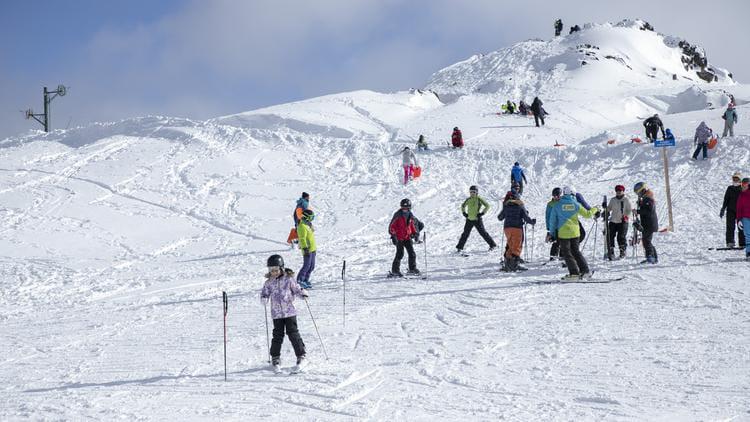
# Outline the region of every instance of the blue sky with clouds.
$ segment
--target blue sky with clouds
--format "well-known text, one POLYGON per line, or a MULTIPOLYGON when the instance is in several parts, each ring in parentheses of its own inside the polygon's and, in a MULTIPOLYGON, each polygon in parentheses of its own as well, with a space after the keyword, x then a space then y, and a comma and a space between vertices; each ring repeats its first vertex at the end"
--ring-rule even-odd
POLYGON ((204 119, 325 94, 358 89, 393 91, 422 86, 434 71, 475 54, 499 49, 528 38, 551 38, 553 21, 559 16, 567 25, 641 18, 650 22, 661 33, 680 36, 705 47, 712 64, 730 69, 739 81, 750 81, 749 62, 746 45, 750 33, 746 20, 750 13, 750 2, 735 0, 713 3, 683 0, 618 2, 599 0, 515 2, 500 0, 318 0, 314 1, 268 0, 139 0, 117 1, 71 0, 4 1, 0 1, 0 112, 0 139, 41 126, 23 118, 22 109, 42 110, 41 87, 70 86, 69 96, 53 101, 53 128, 153 114, 204 119))

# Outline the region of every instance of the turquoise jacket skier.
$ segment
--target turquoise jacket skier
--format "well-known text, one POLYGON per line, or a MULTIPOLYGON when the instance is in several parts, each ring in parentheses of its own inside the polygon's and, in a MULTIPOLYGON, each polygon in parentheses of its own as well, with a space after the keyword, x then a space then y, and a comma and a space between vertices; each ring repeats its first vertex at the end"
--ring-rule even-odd
POLYGON ((597 206, 587 210, 577 201, 573 195, 564 195, 551 210, 549 224, 548 228, 552 230, 551 233, 556 239, 570 239, 579 237, 580 233, 578 217, 580 215, 586 218, 592 218, 598 211, 597 206))

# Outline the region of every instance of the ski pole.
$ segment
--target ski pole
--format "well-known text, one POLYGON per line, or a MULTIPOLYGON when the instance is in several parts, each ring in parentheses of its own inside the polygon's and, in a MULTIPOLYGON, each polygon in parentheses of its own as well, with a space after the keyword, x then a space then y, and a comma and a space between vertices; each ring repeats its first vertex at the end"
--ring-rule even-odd
POLYGON ((535 225, 536 224, 532 225, 532 229, 531 248, 531 261, 533 261, 534 257, 534 252, 535 240, 534 242, 535 236, 535 225))
POLYGON ((345 328, 346 318, 346 289, 345 276, 346 264, 346 260, 343 261, 341 276, 342 277, 343 289, 343 325, 345 328))
POLYGON ((594 218, 594 228, 593 226, 594 233, 594 239, 592 251, 592 260, 595 260, 596 250, 597 240, 598 222, 598 218, 594 218))
POLYGON ((265 317, 264 319, 266 328, 267 340, 268 360, 269 363, 271 363, 270 346, 270 341, 269 332, 267 312, 267 305, 268 304, 264 303, 264 309, 265 317))
POLYGON ((225 381, 227 381, 227 354, 226 350, 227 340, 227 331, 226 324, 228 308, 228 298, 227 294, 224 290, 222 293, 223 305, 224 329, 224 363, 225 381))
POLYGON ((524 254, 525 261, 528 262, 529 255, 528 257, 527 239, 526 224, 523 224, 523 238, 524 254))
POLYGON ((328 360, 328 357, 321 337, 319 333, 317 325, 315 321, 309 305, 309 303, 306 297, 303 297, 307 306, 309 312, 316 331, 318 337, 322 347, 326 360, 328 360))
POLYGON ((591 230, 593 229, 595 221, 590 227, 588 233, 589 235, 585 237, 583 245, 580 248, 580 250, 585 250, 585 247, 590 236, 591 230))
POLYGON ((425 230, 423 235, 424 253, 424 266, 425 272, 427 269, 427 257, 426 232, 425 230))

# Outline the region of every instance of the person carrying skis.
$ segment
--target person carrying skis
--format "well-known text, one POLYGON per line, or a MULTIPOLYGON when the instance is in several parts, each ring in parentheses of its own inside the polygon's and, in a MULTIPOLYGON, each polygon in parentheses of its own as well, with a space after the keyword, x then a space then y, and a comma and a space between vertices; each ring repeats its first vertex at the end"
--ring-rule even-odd
POLYGON ((654 114, 653 116, 646 119, 643 123, 644 127, 645 127, 646 135, 650 143, 653 143, 658 137, 658 131, 661 130, 662 138, 665 136, 664 126, 658 114, 654 114))
POLYGON ((523 226, 527 223, 532 225, 536 225, 536 219, 530 218, 528 212, 518 194, 512 192, 508 192, 509 199, 503 203, 503 208, 497 217, 499 221, 504 221, 504 231, 507 241, 504 254, 503 266, 502 270, 511 272, 528 270, 520 265, 524 236, 523 226))
POLYGON ((544 125, 544 116, 546 113, 543 108, 543 102, 536 96, 534 99, 530 107, 534 118, 536 127, 540 127, 539 123, 540 119, 543 127, 544 125))
POLYGON ((731 101, 728 105, 727 110, 723 113, 722 118, 724 121, 724 128, 722 138, 727 136, 728 132, 730 137, 734 137, 733 125, 738 122, 738 116, 734 105, 731 101))
POLYGON ((470 196, 462 204, 460 208, 462 214, 465 218, 465 223, 463 232, 456 247, 457 253, 461 254, 473 227, 475 227, 479 233, 489 246, 489 251, 494 250, 497 246, 495 242, 485 229, 483 223, 482 216, 490 209, 490 205, 482 198, 478 194, 478 187, 474 185, 469 188, 470 196))
POLYGON ((425 151, 429 150, 429 148, 425 138, 423 134, 420 134, 417 143, 417 151, 425 151))
POLYGON ((552 189, 552 198, 547 204, 545 212, 545 222, 547 233, 545 240, 548 243, 552 243, 550 251, 550 261, 559 258, 560 253, 559 248, 559 240, 554 237, 554 230, 551 225, 551 214, 552 210, 561 199, 562 191, 558 186, 552 189))
POLYGON ((413 176, 413 170, 418 164, 414 152, 407 146, 403 148, 401 155, 402 155, 402 161, 404 172, 404 185, 406 185, 413 176))
POLYGON ((692 156, 692 160, 696 160, 699 153, 702 149, 703 156, 703 160, 707 160, 707 151, 708 143, 713 133, 711 128, 706 125, 705 121, 702 121, 696 129, 694 139, 694 145, 697 145, 696 149, 692 156))
POLYGON ((463 148, 464 144, 463 137, 462 139, 462 134, 458 127, 454 127, 451 139, 452 144, 453 148, 463 148))
POLYGON ((556 37, 560 35, 563 28, 563 23, 561 19, 557 19, 554 24, 555 34, 556 37))
POLYGON ((627 243, 626 239, 628 228, 628 219, 632 212, 632 207, 630 202, 625 193, 625 188, 622 184, 615 186, 615 195, 606 206, 607 212, 609 219, 607 231, 608 231, 607 248, 607 257, 610 261, 614 259, 614 242, 616 237, 619 248, 619 259, 625 258, 626 254, 627 243))
POLYGON ((750 261, 750 178, 746 177, 741 180, 741 192, 737 202, 736 215, 737 223, 740 228, 744 230, 745 238, 745 245, 746 261, 750 261))
POLYGON ((585 218, 591 218, 599 211, 597 207, 593 207, 587 211, 576 199, 570 187, 566 186, 562 190, 563 197, 554 206, 550 215, 550 224, 553 240, 558 240, 560 243, 560 252, 566 263, 569 273, 563 279, 579 279, 587 276, 590 272, 587 262, 580 250, 579 242, 580 230, 580 224, 578 220, 579 215, 585 218))
POLYGON ((407 198, 403 198, 400 203, 400 209, 394 213, 389 226, 389 233, 394 246, 396 246, 396 254, 393 261, 389 277, 404 277, 399 268, 404 254, 405 249, 408 256, 408 269, 407 274, 412 275, 419 275, 420 273, 416 266, 416 254, 413 247, 412 239, 412 235, 417 232, 414 222, 415 218, 411 212, 411 201, 407 198))
POLYGON ((527 180, 525 176, 525 173, 519 162, 515 162, 512 168, 511 173, 511 187, 514 183, 518 184, 518 194, 521 195, 523 194, 523 188, 525 183, 527 183, 527 180))
POLYGON ((307 298, 308 294, 295 280, 293 271, 284 267, 284 261, 281 256, 276 254, 270 256, 267 260, 268 273, 260 295, 263 306, 270 302, 271 308, 271 314, 273 321, 273 338, 269 352, 271 357, 274 372, 280 372, 280 354, 285 332, 293 346, 297 361, 297 369, 301 369, 306 363, 306 354, 305 345, 298 330, 296 317, 297 313, 293 303, 295 298, 307 298))
POLYGON ((298 226, 299 248, 302 252, 303 256, 303 266, 299 271, 297 277, 297 281, 299 285, 306 289, 311 288, 310 277, 316 265, 316 246, 314 230, 312 223, 315 217, 313 210, 309 209, 303 211, 302 218, 298 226))
POLYGON ((739 246, 745 248, 745 236, 742 228, 738 227, 736 223, 737 219, 736 209, 737 205, 737 201, 741 192, 741 176, 740 172, 735 172, 732 176, 732 184, 726 189, 720 213, 720 218, 724 218, 726 211, 726 246, 730 248, 735 247, 734 237, 735 233, 735 228, 737 226, 739 246))
POLYGON ((634 192, 638 195, 637 208, 637 213, 639 217, 633 225, 635 229, 642 233, 642 242, 646 259, 640 263, 658 264, 658 255, 656 249, 653 244, 653 233, 658 232, 658 220, 653 192, 648 189, 647 185, 643 182, 639 182, 634 185, 634 192))

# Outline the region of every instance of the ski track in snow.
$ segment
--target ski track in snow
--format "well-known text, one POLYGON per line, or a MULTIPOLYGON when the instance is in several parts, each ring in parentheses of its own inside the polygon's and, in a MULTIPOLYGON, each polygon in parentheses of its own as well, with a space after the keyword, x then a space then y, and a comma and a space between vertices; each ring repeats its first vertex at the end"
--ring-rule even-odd
MULTIPOLYGON (((388 102, 375 93, 359 92, 319 105, 300 103, 266 111, 246 128, 221 119, 205 122, 152 117, 43 135, 0 149, 0 216, 3 222, 0 261, 0 420, 154 419, 437 420, 736 420, 750 419, 750 291, 741 252, 707 251, 725 240, 718 212, 729 174, 738 169, 750 174, 749 136, 740 123, 736 138, 723 139, 708 161, 691 162, 690 132, 701 119, 720 129, 716 109, 669 115, 669 125, 684 134, 669 152, 676 232, 655 234, 660 265, 643 267, 631 253, 621 261, 602 262, 602 233, 591 234, 583 252, 598 275, 625 278, 608 284, 556 283, 566 271, 556 262, 542 266, 548 252, 541 223, 551 187, 572 183, 595 206, 617 184, 646 180, 655 190, 661 226, 667 226, 666 198, 661 181, 661 155, 654 147, 621 141, 641 132, 640 124, 606 110, 559 109, 551 100, 548 127, 536 129, 528 119, 493 114, 499 99, 522 91, 497 92, 437 106, 431 94, 393 94, 388 102), (267 255, 281 252, 290 268, 300 268, 301 254, 286 245, 294 202, 302 190, 311 192, 319 254, 309 302, 330 359, 326 361, 305 303, 297 302, 299 326, 311 364, 306 373, 275 375, 268 369, 263 306, 257 301, 267 255), (483 221, 496 242, 503 237, 497 215, 513 161, 523 161, 530 181, 523 200, 541 225, 527 232, 528 271, 516 274, 499 272, 501 252, 486 252, 487 245, 474 231, 467 244, 468 258, 452 254, 464 224, 458 210, 473 183, 493 207, 483 221), (404 196, 414 201, 414 213, 426 223, 427 243, 415 245, 419 267, 429 278, 386 279, 394 251, 387 234, 387 223, 404 196), (424 175, 404 187, 399 150, 425 132, 432 149, 417 155, 424 175), (229 294, 227 359, 228 381, 224 382, 222 289, 229 294), (459 152, 444 146, 452 126, 461 125, 468 146, 459 152), (341 264, 346 258, 346 322, 343 327, 341 264), (604 129, 615 145, 589 142, 604 129), (588 116, 601 121, 600 126, 585 125, 588 116), (559 140, 566 148, 549 146, 559 140)), ((477 80, 463 81, 473 89, 485 86, 484 79, 503 71, 504 60, 534 65, 515 76, 547 93, 565 78, 559 69, 538 73, 546 47, 531 40, 522 58, 505 52, 477 71, 477 80)), ((282 365, 288 371, 295 358, 287 339, 282 347, 282 365)), ((557 104, 580 102, 583 95, 571 90, 557 104)), ((623 80, 633 95, 641 80, 623 80)))

